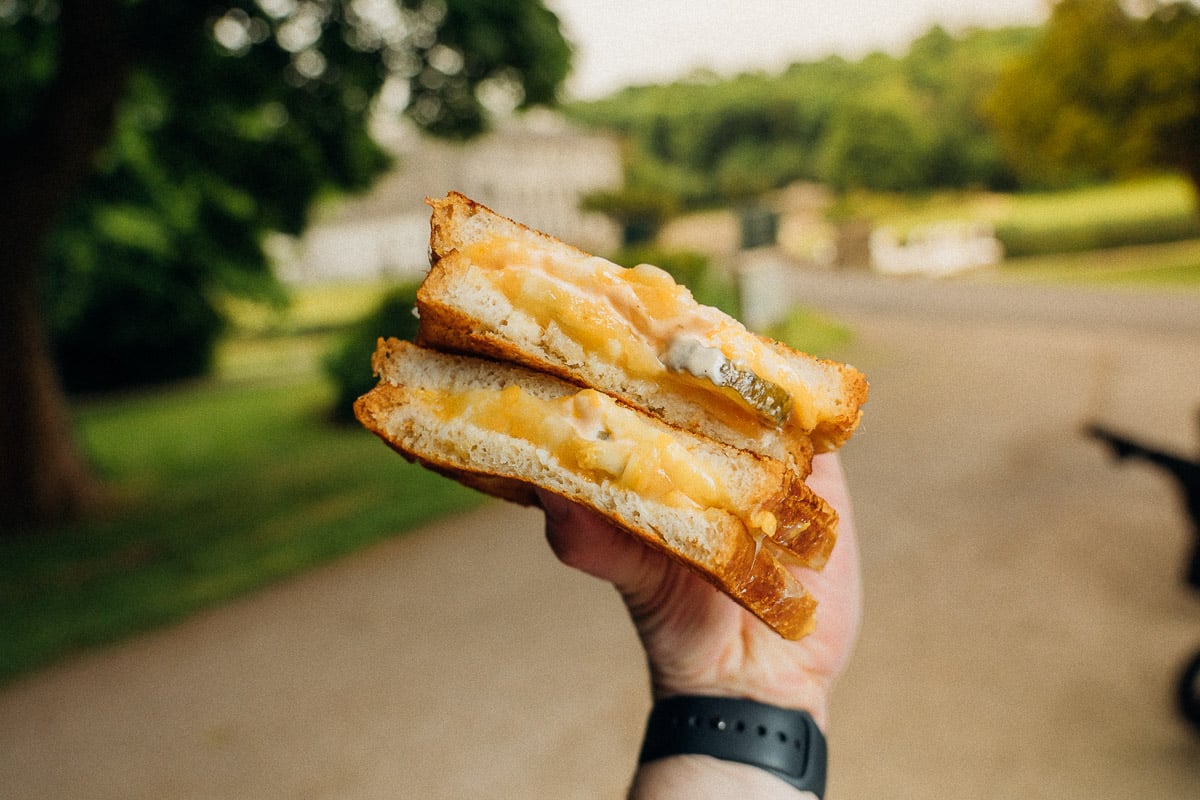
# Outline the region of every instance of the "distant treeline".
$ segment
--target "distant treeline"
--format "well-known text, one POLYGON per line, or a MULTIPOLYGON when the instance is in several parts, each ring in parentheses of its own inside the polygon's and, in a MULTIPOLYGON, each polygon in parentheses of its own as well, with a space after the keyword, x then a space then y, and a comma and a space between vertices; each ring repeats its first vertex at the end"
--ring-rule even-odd
POLYGON ((698 74, 672 84, 630 87, 602 100, 569 105, 567 111, 576 121, 623 133, 627 147, 627 183, 622 205, 682 209, 734 202, 798 181, 820 181, 836 187, 902 191, 974 187, 1001 191, 1022 188, 983 116, 982 107, 1006 64, 1029 51, 1038 38, 1039 28, 972 29, 956 35, 936 26, 914 42, 900 58, 879 52, 854 62, 838 57, 793 65, 779 74, 749 73, 729 78, 698 74))

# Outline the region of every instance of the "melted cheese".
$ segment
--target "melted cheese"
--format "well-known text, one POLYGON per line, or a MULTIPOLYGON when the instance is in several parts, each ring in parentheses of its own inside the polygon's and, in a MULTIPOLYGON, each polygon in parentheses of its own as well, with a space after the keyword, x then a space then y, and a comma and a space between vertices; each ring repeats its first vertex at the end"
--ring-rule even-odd
MULTIPOLYGON (((676 342, 687 341, 720 351, 727 359, 784 388, 794 400, 791 423, 807 431, 816 425, 816 410, 808 388, 777 353, 748 338, 752 345, 738 347, 733 343, 748 333, 741 324, 714 308, 696 304, 689 290, 661 269, 646 263, 627 269, 597 257, 581 254, 573 258, 552 250, 541 250, 527 243, 501 238, 470 246, 465 253, 473 263, 491 273, 493 284, 512 304, 544 327, 554 324, 586 351, 642 379, 661 380, 668 371, 663 361, 676 342)), ((681 382, 685 390, 710 395, 723 393, 719 382, 698 377, 681 382)), ((739 414, 755 419, 759 414, 745 402, 737 403, 739 414)), ((711 363, 698 372, 716 372, 711 363)))
POLYGON ((427 401, 443 420, 458 418, 486 430, 527 441, 546 452, 565 467, 598 482, 608 482, 617 487, 675 507, 704 509, 716 508, 741 516, 748 529, 760 537, 775 532, 776 519, 769 509, 738 510, 744 499, 732 497, 714 472, 669 433, 604 394, 588 388, 553 400, 540 398, 513 384, 498 392, 488 389, 471 389, 456 393, 428 391, 427 401))

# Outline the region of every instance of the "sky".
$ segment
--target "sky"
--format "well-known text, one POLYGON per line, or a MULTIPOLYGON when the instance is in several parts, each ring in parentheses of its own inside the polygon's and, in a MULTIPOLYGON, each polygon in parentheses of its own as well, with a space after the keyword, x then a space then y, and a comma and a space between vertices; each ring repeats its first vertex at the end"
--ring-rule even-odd
POLYGON ((937 22, 952 31, 968 26, 994 27, 1009 24, 1036 24, 1045 20, 1048 0, 724 0, 547 0, 547 5, 559 15, 568 38, 575 46, 574 72, 566 87, 570 97, 588 99, 602 96, 629 84, 671 81, 703 67, 725 75, 756 69, 776 71, 795 61, 811 61, 834 53, 853 59, 879 49, 900 54, 910 42, 937 22))

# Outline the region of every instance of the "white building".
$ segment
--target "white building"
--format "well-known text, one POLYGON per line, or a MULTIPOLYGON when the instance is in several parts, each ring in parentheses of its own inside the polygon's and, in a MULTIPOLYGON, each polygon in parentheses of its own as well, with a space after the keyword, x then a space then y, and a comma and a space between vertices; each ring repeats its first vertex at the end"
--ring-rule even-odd
POLYGON ((281 276, 288 281, 360 280, 384 277, 418 278, 428 269, 429 212, 423 199, 457 191, 531 227, 550 233, 587 251, 604 255, 620 245, 620 228, 604 215, 579 211, 580 198, 593 191, 620 188, 623 177, 619 144, 611 137, 578 129, 551 112, 538 111, 505 120, 495 131, 466 143, 451 143, 411 135, 393 144, 398 160, 397 170, 383 176, 368 193, 340 203, 317 219, 281 266, 281 276))

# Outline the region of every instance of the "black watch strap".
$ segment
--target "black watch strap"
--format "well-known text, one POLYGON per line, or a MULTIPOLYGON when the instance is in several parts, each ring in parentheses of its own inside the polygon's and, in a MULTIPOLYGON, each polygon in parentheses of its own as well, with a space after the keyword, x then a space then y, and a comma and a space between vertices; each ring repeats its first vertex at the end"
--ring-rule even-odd
POLYGON ((644 763, 670 756, 692 754, 739 762, 767 770, 796 788, 823 796, 826 782, 827 747, 824 737, 810 714, 738 698, 695 696, 675 696, 656 702, 650 714, 639 762, 644 763))

